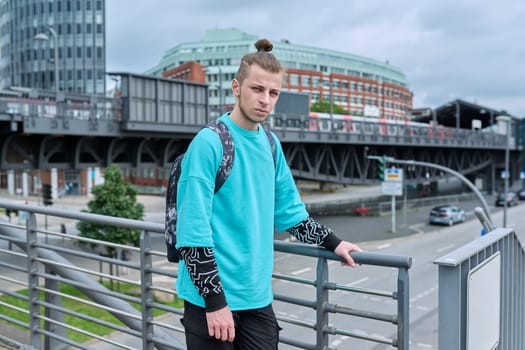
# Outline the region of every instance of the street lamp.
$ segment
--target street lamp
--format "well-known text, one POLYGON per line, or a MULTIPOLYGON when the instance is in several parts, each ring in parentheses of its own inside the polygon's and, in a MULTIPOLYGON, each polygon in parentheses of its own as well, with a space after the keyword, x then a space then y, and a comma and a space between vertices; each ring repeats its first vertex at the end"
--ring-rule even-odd
MULTIPOLYGON (((53 37, 54 45, 54 77, 55 89, 55 93, 58 93, 59 89, 58 81, 59 77, 58 71, 59 67, 58 62, 58 39, 56 31, 51 27, 47 27, 48 31, 50 32, 53 37)), ((50 39, 48 35, 44 33, 39 33, 35 35, 34 39, 37 40, 42 40, 49 41, 50 39)))
POLYGON ((507 217, 507 208, 508 204, 507 199, 510 173, 509 172, 509 152, 510 130, 511 118, 506 115, 500 115, 496 117, 497 121, 505 124, 506 128, 506 136, 505 157, 505 161, 504 184, 504 193, 505 197, 504 204, 503 223, 503 227, 506 227, 507 217))

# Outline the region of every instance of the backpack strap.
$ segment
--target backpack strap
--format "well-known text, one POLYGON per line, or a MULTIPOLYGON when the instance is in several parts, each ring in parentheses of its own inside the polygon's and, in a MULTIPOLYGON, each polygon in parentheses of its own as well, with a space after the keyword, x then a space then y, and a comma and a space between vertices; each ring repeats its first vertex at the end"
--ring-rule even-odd
POLYGON ((227 127, 223 122, 217 121, 212 121, 205 126, 211 129, 217 133, 221 141, 223 149, 223 154, 220 166, 218 167, 215 183, 215 187, 214 192, 217 193, 220 189, 224 183, 231 172, 233 164, 234 158, 234 144, 232 136, 227 127))
POLYGON ((271 149, 273 159, 274 163, 274 166, 276 166, 276 150, 275 141, 270 130, 265 127, 261 124, 260 125, 263 129, 269 141, 271 149))
MULTIPOLYGON (((217 193, 224 183, 231 172, 234 160, 234 142, 231 134, 226 124, 218 120, 208 123, 206 126, 218 134, 222 144, 223 150, 223 155, 219 169, 218 167, 215 183, 215 187, 214 192, 217 193)), ((270 144, 274 166, 276 166, 276 148, 275 141, 269 129, 260 124, 266 135, 270 144)))

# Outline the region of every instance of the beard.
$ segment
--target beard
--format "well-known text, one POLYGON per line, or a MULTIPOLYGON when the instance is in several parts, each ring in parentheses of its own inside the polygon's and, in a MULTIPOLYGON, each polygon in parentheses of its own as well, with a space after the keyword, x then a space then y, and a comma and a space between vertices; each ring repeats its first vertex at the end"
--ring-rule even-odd
POLYGON ((253 115, 248 112, 244 107, 242 103, 242 95, 240 92, 238 97, 239 101, 239 107, 240 113, 245 120, 251 123, 255 124, 264 122, 267 118, 269 114, 270 113, 268 113, 263 116, 253 115))

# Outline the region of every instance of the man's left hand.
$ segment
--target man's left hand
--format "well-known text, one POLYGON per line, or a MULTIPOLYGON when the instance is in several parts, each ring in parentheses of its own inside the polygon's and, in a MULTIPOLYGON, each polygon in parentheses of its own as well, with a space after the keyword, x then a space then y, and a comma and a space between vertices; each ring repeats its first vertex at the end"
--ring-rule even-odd
POLYGON ((344 258, 345 261, 341 262, 342 267, 343 266, 348 266, 355 267, 355 262, 349 253, 353 251, 363 252, 361 248, 355 244, 345 241, 341 241, 337 246, 335 250, 334 249, 334 253, 343 258, 344 258))

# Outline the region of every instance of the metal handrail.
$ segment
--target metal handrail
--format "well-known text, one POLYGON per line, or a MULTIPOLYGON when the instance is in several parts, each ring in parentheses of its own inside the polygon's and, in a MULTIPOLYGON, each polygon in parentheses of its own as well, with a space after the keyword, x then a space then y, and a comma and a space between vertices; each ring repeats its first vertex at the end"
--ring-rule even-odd
MULTIPOLYGON (((59 291, 58 285, 72 285, 93 301, 87 303, 92 307, 110 312, 122 322, 123 326, 112 326, 105 321, 99 323, 125 334, 141 344, 138 348, 147 349, 185 349, 183 329, 175 325, 183 311, 154 299, 154 293, 176 295, 176 291, 162 286, 155 285, 154 279, 177 277, 170 265, 164 266, 164 252, 153 250, 152 240, 164 232, 164 225, 150 222, 111 217, 82 212, 23 204, 0 200, 0 208, 8 208, 29 213, 29 218, 25 225, 0 224, 0 238, 20 248, 22 252, 4 249, 3 254, 15 253, 18 259, 26 259, 26 269, 16 274, 26 273, 29 296, 26 300, 30 319, 27 324, 6 316, 0 317, 4 321, 29 330, 31 343, 36 348, 45 347, 41 341, 42 335, 46 346, 59 349, 66 345, 83 349, 90 349, 89 345, 79 343, 69 338, 66 331, 83 334, 116 347, 129 348, 116 338, 95 336, 67 324, 64 320, 64 315, 96 323, 92 317, 63 307, 60 301, 72 298, 59 291), (137 262, 128 262, 79 249, 76 245, 80 237, 59 233, 51 229, 42 230, 36 222, 36 214, 141 230, 141 245, 138 249, 111 243, 112 248, 132 250, 139 255, 137 262), (105 279, 117 283, 132 281, 140 291, 139 296, 130 296, 104 288, 96 279, 105 279), (97 271, 89 266, 97 263, 117 266, 117 273, 108 273, 103 270, 97 271), (118 274, 120 268, 129 268, 129 276, 124 278, 118 274), (154 310, 167 312, 165 319, 154 316, 154 310), (46 301, 39 301, 37 296, 42 291, 46 296, 46 301), (130 303, 140 304, 140 312, 133 308, 130 303), (79 262, 76 267, 68 258, 79 262), (44 242, 48 235, 52 242, 44 242), (40 315, 40 307, 47 311, 40 315), (45 327, 41 327, 40 321, 45 321, 45 327), (45 285, 39 285, 41 280, 45 280, 45 285)), ((317 260, 315 278, 296 278, 282 274, 275 274, 274 279, 289 283, 298 283, 315 289, 315 299, 310 299, 277 291, 275 295, 276 311, 282 303, 298 305, 302 308, 315 312, 315 321, 298 320, 276 313, 284 329, 280 339, 281 343, 304 349, 328 348, 330 336, 343 336, 358 340, 387 344, 402 349, 408 349, 409 319, 408 311, 409 295, 408 272, 413 260, 406 256, 360 252, 351 252, 356 263, 397 269, 397 286, 391 291, 345 286, 329 279, 328 264, 330 260, 341 261, 340 257, 322 248, 295 243, 275 241, 275 251, 280 252, 317 260), (339 292, 360 294, 367 293, 397 302, 397 312, 390 314, 364 309, 358 305, 347 304, 347 297, 340 299, 339 292), (333 325, 329 321, 329 317, 334 314, 366 320, 385 323, 396 329, 387 335, 378 335, 375 331, 368 334, 350 329, 345 322, 333 325), (289 336, 299 328, 304 337, 289 336), (340 302, 331 302, 336 296, 340 302)), ((2 285, 11 285, 12 277, 5 275, 0 271, 0 280, 8 283, 1 283, 0 292, 24 299, 17 291, 20 286, 12 292, 2 285)), ((3 267, 16 265, 7 259, 3 267)), ((102 246, 108 243, 98 241, 102 246)), ((0 309, 8 306, 0 304, 0 309)), ((79 299, 75 301, 85 303, 79 299)))

